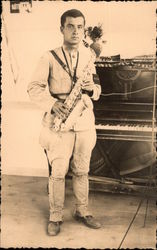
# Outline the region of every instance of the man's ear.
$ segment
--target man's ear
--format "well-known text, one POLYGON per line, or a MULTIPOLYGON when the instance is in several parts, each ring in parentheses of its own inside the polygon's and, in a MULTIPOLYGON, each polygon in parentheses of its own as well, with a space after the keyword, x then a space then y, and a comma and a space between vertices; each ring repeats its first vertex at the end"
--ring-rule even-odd
POLYGON ((63 26, 62 27, 61 25, 60 30, 63 35, 63 26))

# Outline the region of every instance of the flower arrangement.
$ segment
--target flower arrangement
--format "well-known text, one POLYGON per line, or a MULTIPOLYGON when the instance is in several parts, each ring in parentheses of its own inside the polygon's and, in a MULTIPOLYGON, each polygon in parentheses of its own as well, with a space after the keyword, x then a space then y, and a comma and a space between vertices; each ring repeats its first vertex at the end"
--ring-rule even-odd
POLYGON ((90 47, 95 53, 97 58, 98 57, 99 57, 101 53, 103 48, 103 44, 107 42, 104 40, 102 40, 103 32, 102 24, 99 23, 98 25, 93 27, 91 26, 87 27, 85 31, 85 39, 87 38, 91 38, 89 39, 93 41, 92 42, 90 45, 86 40, 83 40, 85 46, 88 47, 90 47))
POLYGON ((99 40, 103 35, 103 31, 102 24, 98 24, 97 26, 91 27, 92 26, 87 27, 87 29, 85 31, 85 37, 89 36, 88 37, 94 42, 97 40, 99 40))

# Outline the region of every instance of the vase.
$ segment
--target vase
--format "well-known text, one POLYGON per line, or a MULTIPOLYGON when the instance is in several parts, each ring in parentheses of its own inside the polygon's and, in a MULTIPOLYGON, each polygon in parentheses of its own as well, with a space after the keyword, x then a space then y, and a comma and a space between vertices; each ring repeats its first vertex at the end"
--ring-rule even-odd
POLYGON ((91 47, 94 51, 96 55, 96 57, 99 57, 102 51, 102 46, 103 48, 101 41, 99 40, 95 40, 97 41, 92 41, 94 42, 90 45, 90 49, 91 47))

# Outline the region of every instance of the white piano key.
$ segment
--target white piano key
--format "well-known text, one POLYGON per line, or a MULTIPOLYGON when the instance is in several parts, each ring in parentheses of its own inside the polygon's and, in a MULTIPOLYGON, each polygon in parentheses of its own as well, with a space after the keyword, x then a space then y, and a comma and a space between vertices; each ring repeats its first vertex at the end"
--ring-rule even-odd
MULTIPOLYGON (((132 126, 125 125, 127 126, 123 125, 111 125, 107 124, 109 125, 97 124, 99 125, 95 125, 96 129, 109 130, 125 131, 135 131, 148 132, 152 132, 153 128, 148 126, 138 126, 130 125, 132 126)), ((154 132, 157 132, 157 127, 154 127, 154 132)))

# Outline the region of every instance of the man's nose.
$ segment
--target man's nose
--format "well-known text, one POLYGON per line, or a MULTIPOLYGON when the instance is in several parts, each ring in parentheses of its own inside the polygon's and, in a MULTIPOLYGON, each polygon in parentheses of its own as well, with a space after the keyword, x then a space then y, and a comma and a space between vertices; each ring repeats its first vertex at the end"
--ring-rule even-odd
POLYGON ((75 26, 73 31, 75 35, 76 34, 78 33, 78 28, 76 27, 75 26))

